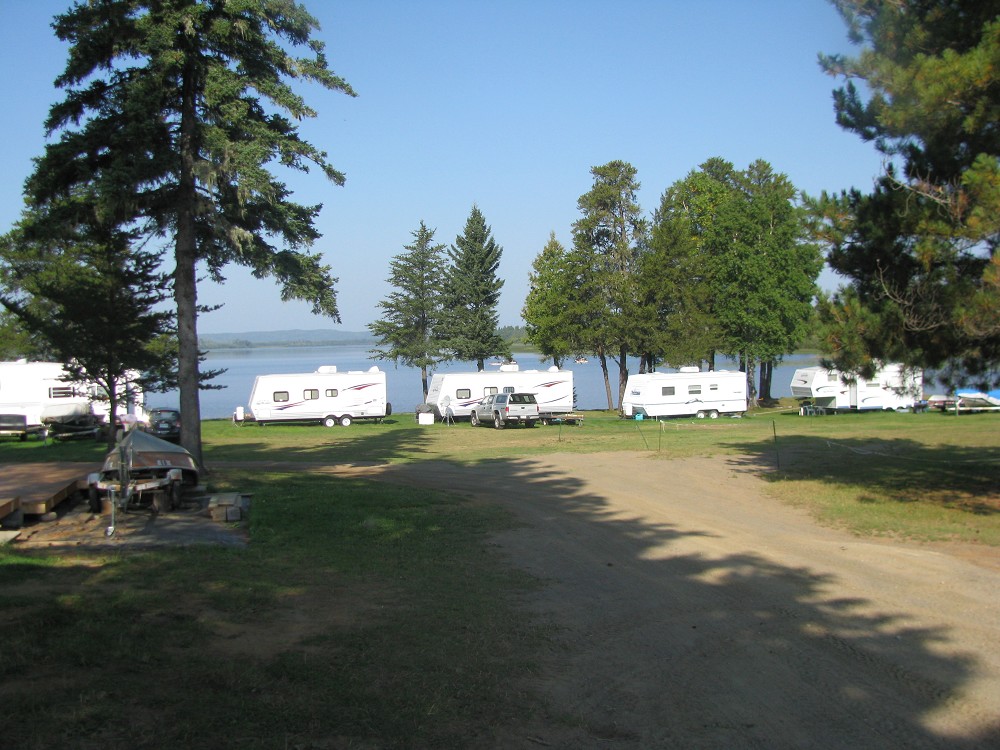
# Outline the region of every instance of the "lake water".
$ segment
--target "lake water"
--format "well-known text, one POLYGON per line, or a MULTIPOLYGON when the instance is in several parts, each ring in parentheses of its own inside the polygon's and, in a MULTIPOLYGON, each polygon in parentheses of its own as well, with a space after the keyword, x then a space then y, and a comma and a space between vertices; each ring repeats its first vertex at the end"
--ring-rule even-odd
MULTIPOLYGON (((347 344, 317 347, 257 348, 242 350, 208 350, 202 369, 226 369, 211 383, 225 387, 220 390, 201 391, 201 413, 203 419, 230 418, 238 405, 246 406, 255 377, 264 374, 313 372, 321 365, 335 365, 339 371, 364 370, 376 365, 387 373, 387 395, 395 413, 410 412, 422 401, 420 369, 402 366, 397 367, 390 361, 377 361, 369 358, 370 345, 347 344)), ((602 372, 596 357, 584 364, 570 363, 566 369, 573 370, 578 409, 604 409, 607 403, 602 372)), ((774 371, 772 393, 774 397, 791 396, 790 383, 795 369, 819 363, 815 355, 792 355, 774 371)), ((179 406, 177 392, 147 394, 147 406, 179 406)), ((551 363, 540 363, 537 355, 521 353, 518 358, 521 369, 546 369, 551 363)), ((451 362, 438 366, 437 372, 475 371, 475 363, 451 362)), ((617 368, 611 363, 612 387, 616 402, 617 368)), ((719 369, 737 369, 732 363, 718 362, 719 369)), ((630 363, 630 372, 638 372, 638 361, 630 363)))

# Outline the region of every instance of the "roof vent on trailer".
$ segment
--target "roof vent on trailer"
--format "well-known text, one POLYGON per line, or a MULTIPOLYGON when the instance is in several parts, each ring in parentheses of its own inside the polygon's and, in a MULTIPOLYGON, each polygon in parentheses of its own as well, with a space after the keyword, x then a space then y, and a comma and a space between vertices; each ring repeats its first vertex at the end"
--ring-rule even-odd
POLYGON ((336 373, 337 371, 337 367, 333 365, 324 365, 317 368, 317 373, 325 373, 323 374, 336 373))
POLYGON ((503 372, 515 372, 519 371, 519 366, 516 364, 504 364, 500 366, 499 370, 503 372))

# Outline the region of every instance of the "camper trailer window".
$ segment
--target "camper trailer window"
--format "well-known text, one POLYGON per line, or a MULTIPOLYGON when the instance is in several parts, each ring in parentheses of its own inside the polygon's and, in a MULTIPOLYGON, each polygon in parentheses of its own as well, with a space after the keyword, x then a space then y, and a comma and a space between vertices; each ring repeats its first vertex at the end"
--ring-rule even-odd
POLYGON ((709 385, 709 390, 712 391, 718 391, 718 384, 714 383, 713 383, 709 385))
POLYGON ((485 388, 484 389, 484 396, 493 395, 497 393, 498 389, 495 387, 487 387, 485 388))
POLYGON ((688 386, 688 395, 697 395, 701 394, 701 384, 693 384, 688 386))
POLYGON ((504 393, 514 393, 516 389, 512 386, 506 386, 502 389, 504 393))
POLYGON ((338 397, 339 393, 338 389, 326 389, 325 393, 326 397, 333 398, 338 397))
POLYGON ((59 386, 49 388, 49 398, 70 398, 76 395, 75 390, 72 386, 59 386))
POLYGON ((661 394, 663 396, 671 396, 675 395, 675 386, 663 386, 661 394))
POLYGON ((303 391, 303 400, 317 400, 319 397, 319 389, 307 389, 303 391))
POLYGON ((471 389, 463 388, 456 390, 456 398, 461 399, 466 399, 470 398, 471 394, 471 389))
POLYGON ((274 402, 287 402, 289 399, 289 393, 286 391, 277 391, 273 393, 273 398, 274 402))

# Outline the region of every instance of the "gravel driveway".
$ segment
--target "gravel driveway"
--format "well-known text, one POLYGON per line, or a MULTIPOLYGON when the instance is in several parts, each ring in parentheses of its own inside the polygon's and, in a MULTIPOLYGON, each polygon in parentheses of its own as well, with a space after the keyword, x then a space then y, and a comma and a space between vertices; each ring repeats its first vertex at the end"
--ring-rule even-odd
POLYGON ((859 538, 815 524, 807 514, 768 497, 759 469, 736 458, 663 459, 643 454, 608 453, 564 455, 496 462, 494 469, 424 463, 378 471, 387 480, 430 485, 502 503, 525 523, 496 540, 512 562, 547 582, 527 605, 558 628, 535 688, 548 699, 545 713, 505 730, 501 746, 580 748, 1000 748, 1000 567, 996 549, 979 549, 976 563, 946 548, 859 538))

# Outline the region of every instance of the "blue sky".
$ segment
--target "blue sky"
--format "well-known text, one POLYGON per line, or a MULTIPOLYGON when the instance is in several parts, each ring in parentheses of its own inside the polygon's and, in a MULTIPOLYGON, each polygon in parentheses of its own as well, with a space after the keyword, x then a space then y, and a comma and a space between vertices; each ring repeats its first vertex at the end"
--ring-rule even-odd
MULTIPOLYGON (((552 233, 569 247, 578 197, 592 187, 591 167, 619 158, 637 168, 642 209, 651 214, 665 189, 710 157, 719 156, 742 168, 762 158, 807 193, 870 186, 882 163, 875 149, 835 124, 830 95, 837 82, 819 71, 817 52, 851 52, 842 20, 826 0, 603 0, 499 0, 495 1, 307 0, 306 6, 320 22, 330 66, 360 94, 356 99, 307 86, 299 89, 319 114, 301 129, 348 178, 341 188, 314 174, 285 176, 298 202, 324 204, 317 226, 324 236, 315 245, 336 275, 342 325, 311 315, 305 303, 281 303, 277 285, 230 266, 226 285, 202 284, 199 301, 224 307, 201 318, 200 333, 334 327, 356 332, 378 317, 377 303, 388 295, 389 260, 402 252, 421 220, 436 231, 437 242, 453 244, 474 204, 479 206, 503 251, 500 274, 506 281, 499 309, 501 324, 518 324, 532 262, 552 233)), ((42 124, 50 106, 63 95, 52 83, 65 64, 66 48, 51 35, 50 19, 70 6, 67 0, 0 0, 4 22, 0 30, 0 98, 6 105, 0 125, 0 155, 6 176, 0 185, 0 231, 7 231, 21 212, 23 182, 45 143, 42 124)))

